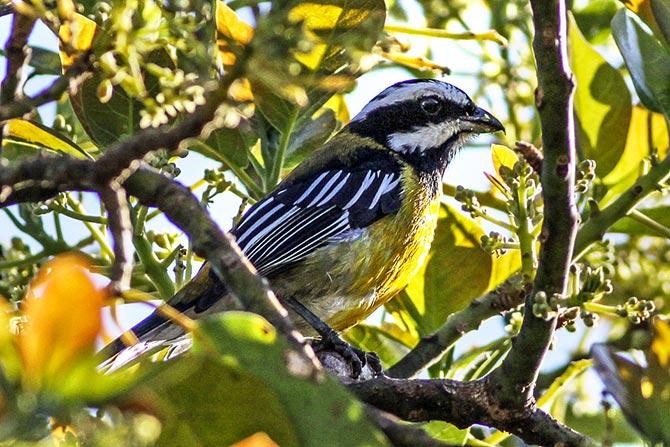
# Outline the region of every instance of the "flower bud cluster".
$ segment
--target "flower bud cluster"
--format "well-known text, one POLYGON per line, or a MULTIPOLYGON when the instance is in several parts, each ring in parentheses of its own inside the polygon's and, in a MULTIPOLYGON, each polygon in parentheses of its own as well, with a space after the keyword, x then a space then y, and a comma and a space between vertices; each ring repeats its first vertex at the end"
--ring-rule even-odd
POLYGON ((579 193, 584 193, 588 192, 591 187, 596 176, 596 161, 589 159, 585 159, 580 162, 577 166, 575 182, 575 191, 579 193))

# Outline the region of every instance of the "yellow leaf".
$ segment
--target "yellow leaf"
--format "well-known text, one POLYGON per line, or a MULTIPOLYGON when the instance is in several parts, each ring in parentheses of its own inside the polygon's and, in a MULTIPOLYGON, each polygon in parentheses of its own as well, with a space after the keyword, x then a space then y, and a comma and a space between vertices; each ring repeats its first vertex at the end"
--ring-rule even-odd
POLYGON ((91 47, 96 30, 96 23, 92 20, 80 14, 74 13, 69 21, 65 21, 61 26, 59 30, 59 36, 61 40, 61 48, 60 52, 61 62, 64 71, 69 67, 80 54, 90 49, 91 47))
POLYGON ((72 254, 66 254, 58 257, 44 265, 30 286, 23 304, 26 323, 19 336, 19 347, 24 367, 24 376, 31 386, 39 385, 46 379, 57 380, 77 365, 77 361, 94 353, 95 341, 101 329, 101 308, 108 297, 105 289, 96 286, 89 274, 89 265, 82 257, 72 254))
POLYGON ((492 144, 491 148, 492 152, 492 159, 495 170, 497 176, 500 176, 500 169, 502 165, 510 169, 513 169, 514 165, 518 160, 517 154, 511 149, 506 146, 497 144, 492 144))
POLYGON ((254 33, 253 27, 240 19, 232 8, 231 8, 221 0, 217 0, 216 5, 216 14, 217 44, 219 51, 218 58, 220 63, 225 66, 233 65, 236 61, 235 50, 237 46, 245 46, 252 40, 254 33))
POLYGON ((610 173, 604 177, 603 182, 610 189, 600 203, 601 208, 605 206, 634 183, 637 178, 641 173, 643 162, 651 153, 653 148, 658 151, 659 158, 663 159, 667 154, 667 150, 670 143, 667 125, 664 116, 659 113, 652 112, 641 106, 633 106, 625 147, 621 157, 610 173))
MULTIPOLYGON (((77 158, 90 158, 87 153, 73 142, 62 136, 57 134, 51 129, 45 127, 37 123, 21 119, 12 119, 6 123, 4 131, 4 137, 2 141, 2 147, 3 151, 7 151, 13 145, 31 148, 44 149, 59 152, 73 156, 77 158)), ((4 153, 6 158, 8 153, 4 153)))
POLYGON ((264 432, 258 432, 230 446, 231 447, 280 447, 264 432))
POLYGON ((424 57, 420 56, 409 56, 401 53, 393 52, 382 52, 379 53, 385 58, 400 65, 415 69, 424 70, 428 69, 438 71, 444 73, 449 73, 449 68, 424 57))
POLYGON ((342 123, 348 123, 350 120, 350 116, 348 108, 344 98, 344 94, 336 94, 331 97, 324 105, 325 108, 329 108, 335 112, 336 119, 342 123))
POLYGON ((655 318, 653 323, 655 334, 651 346, 651 351, 655 354, 661 367, 670 368, 670 320, 659 318, 655 318))

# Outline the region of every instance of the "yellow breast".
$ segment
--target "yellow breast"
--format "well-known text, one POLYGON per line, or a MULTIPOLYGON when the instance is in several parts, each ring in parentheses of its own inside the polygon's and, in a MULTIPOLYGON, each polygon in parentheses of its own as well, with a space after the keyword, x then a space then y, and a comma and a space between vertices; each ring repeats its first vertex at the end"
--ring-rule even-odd
POLYGON ((441 195, 422 184, 418 177, 410 167, 405 167, 404 197, 402 206, 396 214, 385 217, 376 222, 367 229, 365 235, 354 242, 348 251, 347 259, 340 266, 348 271, 334 275, 341 278, 347 276, 352 279, 347 288, 339 293, 348 296, 347 303, 327 320, 336 329, 340 330, 351 326, 365 318, 378 307, 386 302, 405 287, 416 273, 428 254, 433 238, 438 218, 441 195))

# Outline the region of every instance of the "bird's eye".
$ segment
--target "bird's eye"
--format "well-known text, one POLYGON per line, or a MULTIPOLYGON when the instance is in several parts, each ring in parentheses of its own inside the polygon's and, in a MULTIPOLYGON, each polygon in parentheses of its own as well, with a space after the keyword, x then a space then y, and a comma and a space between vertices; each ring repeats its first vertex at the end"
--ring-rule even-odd
POLYGON ((423 111, 430 115, 435 115, 441 110, 442 106, 441 102, 437 98, 433 97, 429 97, 422 100, 420 104, 423 111))

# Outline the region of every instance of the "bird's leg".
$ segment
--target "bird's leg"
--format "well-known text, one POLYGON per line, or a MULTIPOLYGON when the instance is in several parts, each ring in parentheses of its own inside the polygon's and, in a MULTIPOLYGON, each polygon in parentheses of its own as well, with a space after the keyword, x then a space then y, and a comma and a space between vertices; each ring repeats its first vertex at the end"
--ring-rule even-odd
POLYGON ((338 333, 300 302, 293 298, 281 298, 283 302, 307 322, 321 337, 322 344, 332 349, 341 355, 347 361, 351 364, 353 377, 357 379, 366 363, 376 373, 380 373, 382 369, 379 359, 374 353, 367 353, 352 346, 341 338, 338 333))

